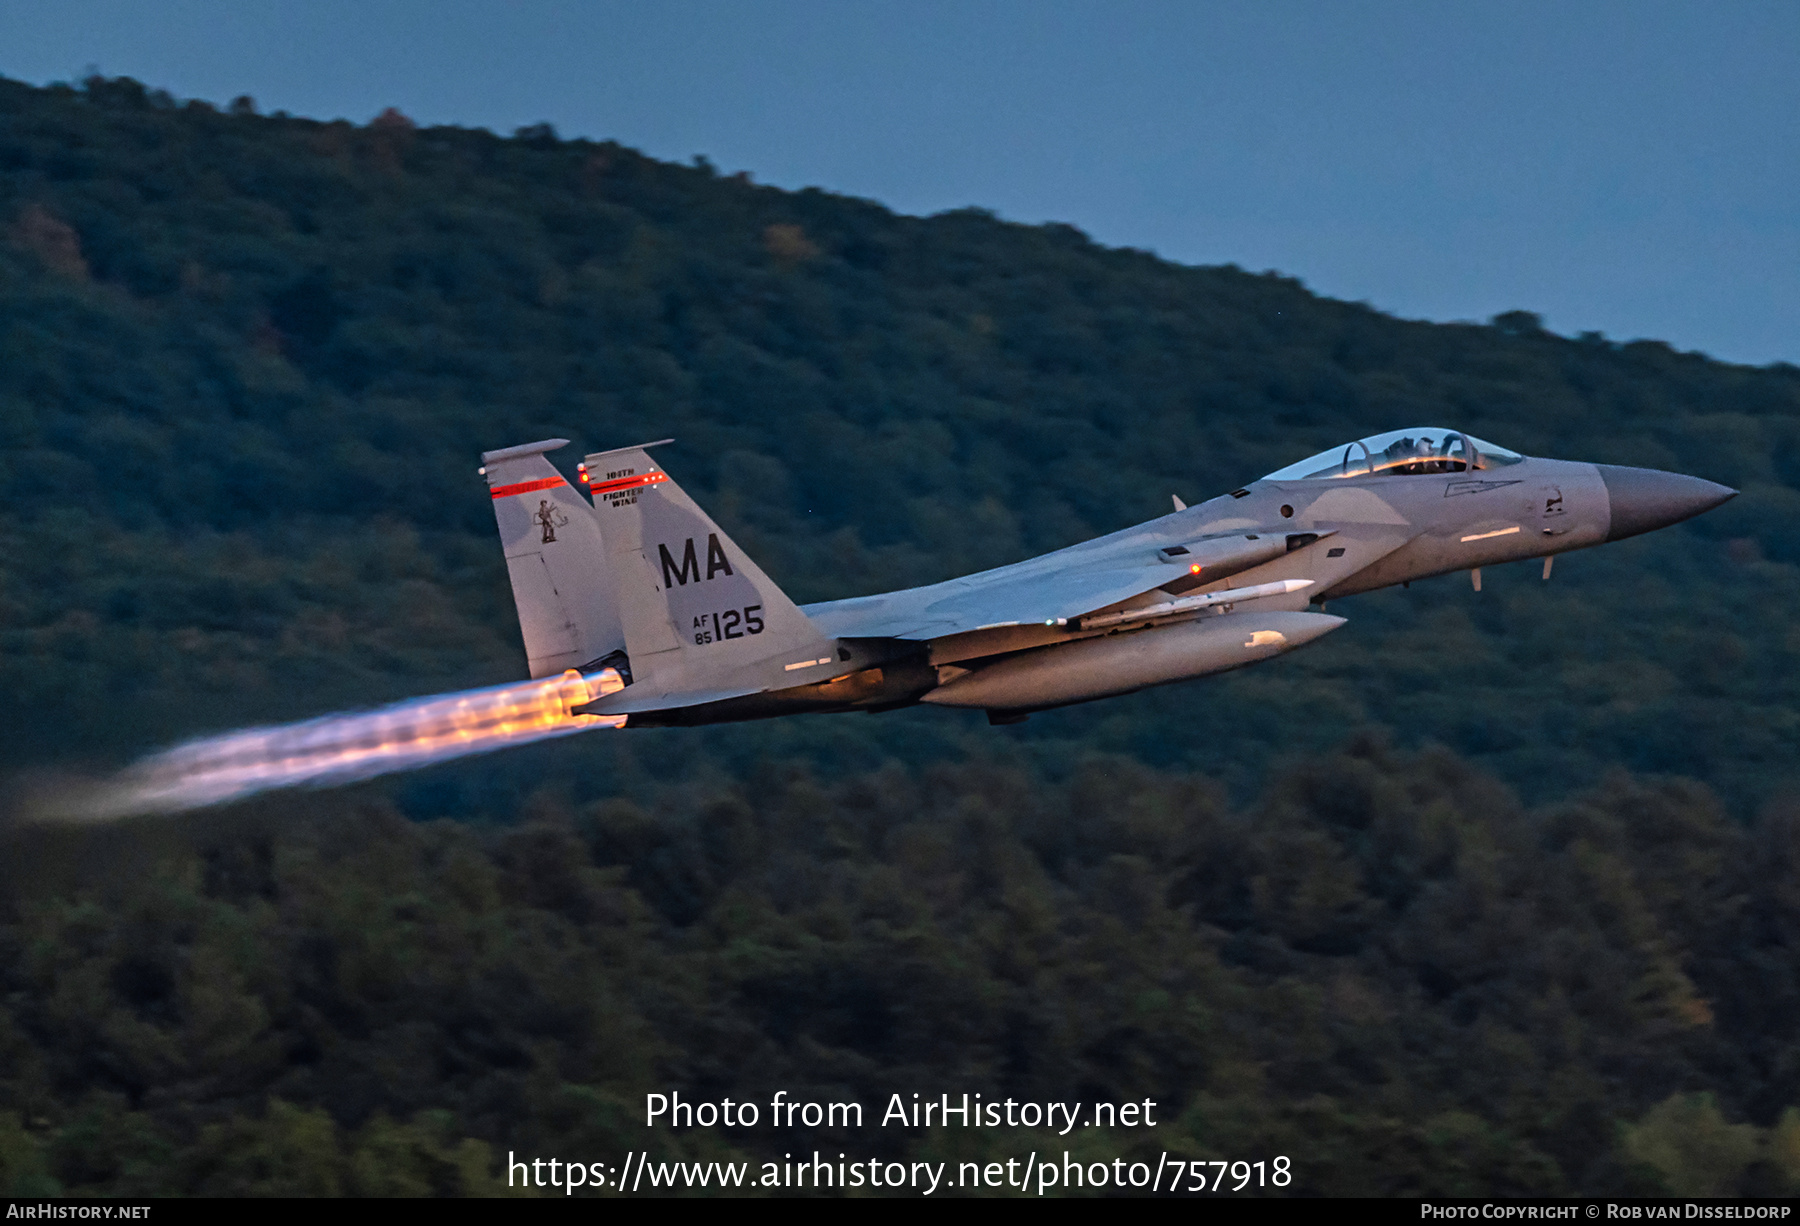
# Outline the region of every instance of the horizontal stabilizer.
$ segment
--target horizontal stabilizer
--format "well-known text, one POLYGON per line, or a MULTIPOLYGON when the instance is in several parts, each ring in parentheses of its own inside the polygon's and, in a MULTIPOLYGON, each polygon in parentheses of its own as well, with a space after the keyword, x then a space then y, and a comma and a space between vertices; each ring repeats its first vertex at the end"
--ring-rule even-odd
POLYGON ((645 692, 643 687, 636 686, 569 708, 571 715, 609 717, 655 711, 672 710, 718 702, 763 692, 769 687, 762 685, 747 685, 710 691, 689 691, 674 695, 645 692))

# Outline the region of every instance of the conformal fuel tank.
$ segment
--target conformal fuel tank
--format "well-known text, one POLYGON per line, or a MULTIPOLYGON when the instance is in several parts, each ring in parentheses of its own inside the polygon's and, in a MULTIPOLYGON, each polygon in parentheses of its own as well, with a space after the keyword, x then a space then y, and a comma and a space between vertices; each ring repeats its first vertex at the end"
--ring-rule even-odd
POLYGON ((1012 710, 1039 709, 1120 694, 1155 685, 1226 671, 1256 662, 1303 645, 1342 625, 1344 618, 1323 614, 1297 612, 1242 612, 1120 633, 1029 650, 952 678, 922 696, 921 701, 944 706, 1012 710))

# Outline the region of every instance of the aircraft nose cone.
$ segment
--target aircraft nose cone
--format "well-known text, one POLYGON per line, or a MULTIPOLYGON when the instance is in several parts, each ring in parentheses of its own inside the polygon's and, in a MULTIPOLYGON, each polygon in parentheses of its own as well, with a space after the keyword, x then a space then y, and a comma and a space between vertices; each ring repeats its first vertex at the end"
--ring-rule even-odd
POLYGON ((1714 508, 1735 497, 1738 491, 1704 479, 1652 469, 1595 464, 1607 488, 1611 507, 1611 523, 1607 540, 1614 541, 1672 525, 1714 508))

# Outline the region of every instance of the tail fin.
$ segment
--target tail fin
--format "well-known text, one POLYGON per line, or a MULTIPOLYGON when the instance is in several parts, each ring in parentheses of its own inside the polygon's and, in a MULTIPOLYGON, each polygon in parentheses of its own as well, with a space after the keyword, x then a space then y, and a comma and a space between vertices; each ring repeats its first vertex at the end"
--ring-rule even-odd
POLYGON ((554 439, 483 453, 482 460, 504 549, 532 678, 546 677, 573 668, 588 673, 625 647, 625 637, 607 573, 607 557, 592 509, 542 454, 567 445, 568 440, 554 439))
POLYGON ((840 670, 834 645, 647 454, 649 444, 587 455, 581 469, 607 551, 608 569, 634 681, 643 694, 695 695, 750 692, 826 680, 840 670))

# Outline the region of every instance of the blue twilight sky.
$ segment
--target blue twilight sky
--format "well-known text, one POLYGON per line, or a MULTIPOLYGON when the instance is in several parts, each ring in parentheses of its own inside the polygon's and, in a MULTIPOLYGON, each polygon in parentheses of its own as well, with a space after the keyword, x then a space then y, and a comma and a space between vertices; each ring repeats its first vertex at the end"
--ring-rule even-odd
POLYGON ((1800 361, 1800 4, 1794 0, 1353 2, 1172 3, 1068 0, 639 2, 346 0, 0 0, 0 74, 41 84, 97 70, 217 102, 247 92, 265 109, 365 121, 390 104, 421 121, 511 129, 547 119, 565 135, 615 139, 664 159, 698 155, 781 186, 817 185, 922 214, 975 203, 1021 221, 1070 221, 1104 243, 1148 248, 1177 261, 1281 269, 1320 291, 1412 317, 1477 320, 1511 307, 1540 311, 1555 331, 1658 338, 1738 362, 1800 361))

